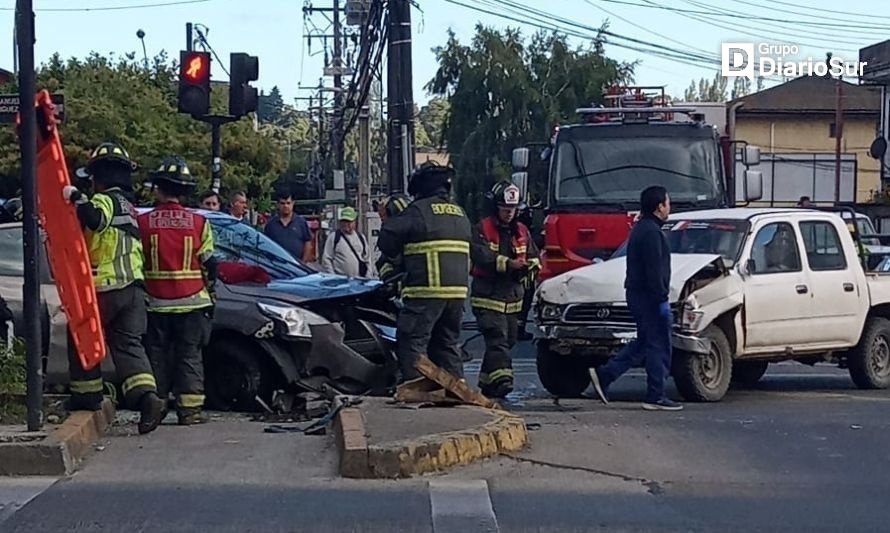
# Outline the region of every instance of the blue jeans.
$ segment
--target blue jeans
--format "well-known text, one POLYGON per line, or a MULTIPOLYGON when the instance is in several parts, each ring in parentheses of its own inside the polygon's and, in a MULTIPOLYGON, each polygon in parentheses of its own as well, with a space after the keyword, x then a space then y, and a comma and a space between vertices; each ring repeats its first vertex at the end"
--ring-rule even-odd
POLYGON ((647 374, 647 387, 646 402, 655 402, 665 397, 664 389, 666 380, 670 372, 671 362, 671 336, 672 318, 669 311, 665 316, 659 308, 660 304, 649 296, 627 291, 626 296, 628 307, 636 323, 637 329, 637 338, 628 344, 613 358, 597 370, 603 388, 607 389, 611 384, 632 367, 640 366, 644 361, 647 374))

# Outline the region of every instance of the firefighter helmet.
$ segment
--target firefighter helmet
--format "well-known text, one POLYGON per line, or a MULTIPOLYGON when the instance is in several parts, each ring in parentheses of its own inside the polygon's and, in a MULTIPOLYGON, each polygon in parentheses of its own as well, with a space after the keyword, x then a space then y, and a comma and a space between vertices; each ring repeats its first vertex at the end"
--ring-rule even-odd
POLYGON ((451 182, 454 175, 453 167, 441 165, 434 161, 427 161, 420 165, 411 173, 408 184, 408 194, 414 197, 421 197, 429 195, 442 188, 449 192, 451 191, 451 182))
POLYGON ((495 208, 507 207, 508 208, 516 208, 520 205, 521 196, 519 187, 508 181, 500 181, 493 186, 490 192, 486 195, 495 208))
POLYGON ((181 187, 193 187, 197 185, 196 179, 192 176, 186 162, 182 157, 176 156, 169 156, 164 158, 157 168, 150 174, 152 182, 165 181, 181 187))
POLYGON ((93 150, 86 165, 80 168, 76 171, 76 175, 81 178, 92 178, 95 174, 97 167, 104 162, 118 164, 131 172, 135 171, 138 167, 135 162, 131 159, 127 151, 119 144, 115 142, 103 142, 93 150))

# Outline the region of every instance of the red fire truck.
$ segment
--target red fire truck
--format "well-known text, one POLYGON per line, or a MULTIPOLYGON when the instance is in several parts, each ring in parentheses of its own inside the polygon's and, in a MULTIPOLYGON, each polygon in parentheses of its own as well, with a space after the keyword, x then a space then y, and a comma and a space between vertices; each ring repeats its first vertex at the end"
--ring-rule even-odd
MULTIPOLYGON (((624 87, 610 90, 606 97, 609 107, 577 109, 582 123, 560 126, 542 155, 549 159, 549 175, 545 205, 543 263, 541 277, 545 279, 610 256, 626 239, 639 207, 639 193, 647 186, 658 184, 668 188, 674 212, 730 206, 736 204, 735 169, 735 146, 726 135, 704 121, 704 115, 689 107, 671 107, 664 96, 664 87, 624 87)), ((760 172, 745 170, 740 201, 760 199, 762 183, 760 172)), ((514 177, 520 183, 528 178, 529 148, 518 148, 513 153, 514 177)), ((759 163, 759 148, 745 145, 741 152, 745 167, 759 163)))

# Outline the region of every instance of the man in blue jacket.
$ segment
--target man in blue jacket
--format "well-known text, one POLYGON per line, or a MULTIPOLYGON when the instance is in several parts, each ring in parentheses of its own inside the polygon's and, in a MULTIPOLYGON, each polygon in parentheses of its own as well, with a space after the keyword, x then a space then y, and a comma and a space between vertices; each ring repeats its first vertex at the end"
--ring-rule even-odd
POLYGON ((604 403, 608 403, 607 394, 610 385, 633 366, 637 366, 645 361, 647 376, 647 393, 643 408, 649 410, 661 410, 674 411, 683 409, 681 405, 667 398, 664 391, 671 364, 671 338, 672 316, 669 301, 671 270, 671 258, 669 244, 661 229, 670 212, 670 200, 665 187, 651 186, 641 193, 641 214, 639 222, 632 229, 628 243, 625 287, 627 304, 637 326, 637 337, 606 364, 597 369, 591 369, 590 374, 595 391, 604 403))

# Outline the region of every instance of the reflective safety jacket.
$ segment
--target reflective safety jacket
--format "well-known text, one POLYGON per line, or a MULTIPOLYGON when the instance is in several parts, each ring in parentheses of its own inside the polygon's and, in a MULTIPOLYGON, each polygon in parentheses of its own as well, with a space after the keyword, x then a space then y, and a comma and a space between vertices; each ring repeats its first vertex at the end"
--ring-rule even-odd
POLYGON ((432 299, 461 300, 466 298, 468 292, 469 272, 469 254, 471 231, 470 223, 462 208, 450 202, 446 192, 442 189, 436 195, 417 199, 408 206, 399 216, 389 218, 382 227, 378 239, 378 247, 384 256, 392 258, 401 257, 401 269, 406 273, 401 294, 404 299, 432 299))
POLYGON ((146 258, 145 273, 149 312, 180 313, 210 307, 213 303, 208 288, 209 280, 203 266, 212 256, 214 246, 211 225, 204 217, 185 208, 177 203, 165 203, 137 217, 146 258))
POLYGON ((528 228, 520 222, 515 221, 508 225, 502 225, 494 215, 481 220, 474 230, 471 250, 473 282, 470 302, 472 307, 509 314, 521 312, 525 291, 539 269, 538 251, 530 236, 528 228), (508 270, 508 260, 525 257, 528 266, 521 270, 508 270))
POLYGON ((120 189, 112 188, 100 193, 95 194, 90 201, 77 206, 78 217, 84 229, 97 292, 104 292, 123 288, 143 279, 143 252, 136 217, 136 210, 120 189))

